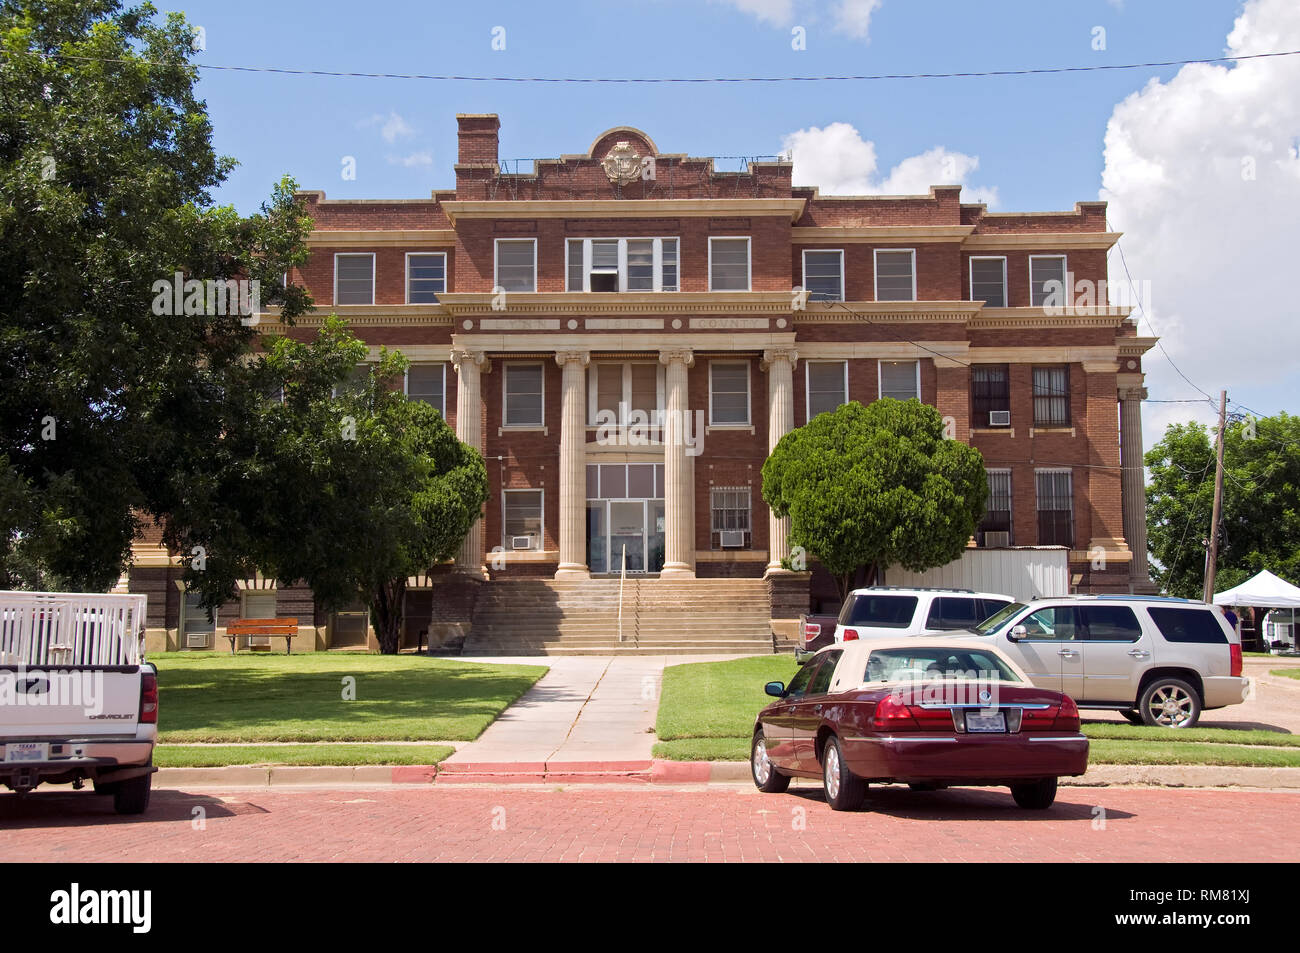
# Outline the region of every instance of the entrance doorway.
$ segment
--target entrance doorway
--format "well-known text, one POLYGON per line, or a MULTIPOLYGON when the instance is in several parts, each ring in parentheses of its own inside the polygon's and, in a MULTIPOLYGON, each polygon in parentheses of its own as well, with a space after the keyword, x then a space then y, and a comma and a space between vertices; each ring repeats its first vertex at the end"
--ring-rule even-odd
POLYGON ((659 573, 664 564, 664 528, 665 508, 662 496, 663 464, 602 464, 588 466, 587 539, 588 566, 593 573, 619 573, 625 551, 628 573, 659 573))

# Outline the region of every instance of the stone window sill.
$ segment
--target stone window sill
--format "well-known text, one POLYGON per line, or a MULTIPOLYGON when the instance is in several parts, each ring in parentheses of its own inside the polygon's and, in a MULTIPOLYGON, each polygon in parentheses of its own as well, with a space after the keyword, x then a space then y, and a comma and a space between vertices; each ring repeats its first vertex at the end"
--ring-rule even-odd
POLYGON ((1011 427, 994 427, 990 428, 971 428, 971 435, 985 435, 990 434, 1007 435, 1013 438, 1015 437, 1015 428, 1011 427))
POLYGON ((706 435, 716 431, 721 432, 735 431, 740 432, 747 432, 751 435, 755 435, 755 427, 750 424, 711 424, 707 426, 705 431, 706 435))
POLYGON ((1029 428, 1029 436, 1032 437, 1038 434, 1044 434, 1055 433, 1068 434, 1072 437, 1076 437, 1076 428, 1072 426, 1068 427, 1033 427, 1029 428))
POLYGON ((548 427, 537 425, 507 425, 498 428, 498 438, 508 432, 513 433, 541 433, 547 437, 549 433, 548 427))

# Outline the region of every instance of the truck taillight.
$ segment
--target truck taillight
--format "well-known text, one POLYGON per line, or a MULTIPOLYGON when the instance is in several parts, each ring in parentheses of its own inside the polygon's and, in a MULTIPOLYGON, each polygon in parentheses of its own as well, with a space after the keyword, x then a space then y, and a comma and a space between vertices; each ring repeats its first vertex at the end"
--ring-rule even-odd
POLYGON ((851 641, 859 639, 859 635, 856 629, 850 628, 845 628, 843 636, 843 641, 851 641))
POLYGON ((872 720, 872 728, 879 731, 902 730, 915 730, 919 727, 913 718, 911 709, 898 698, 892 695, 884 697, 876 706, 872 720))
POLYGON ((1242 648, 1239 643, 1232 643, 1230 646, 1230 675, 1234 677, 1241 677, 1243 670, 1243 659, 1242 648))
POLYGON ((1071 697, 1065 696, 1060 706, 1053 725, 1053 730, 1068 731, 1078 731, 1080 727, 1079 711, 1075 702, 1071 697))
POLYGON ((810 642, 820 636, 821 628, 820 623, 812 622, 805 622, 804 627, 804 638, 805 642, 810 642))
POLYGON ((158 715, 158 695, 157 676, 153 673, 143 673, 139 721, 144 724, 156 724, 158 715))

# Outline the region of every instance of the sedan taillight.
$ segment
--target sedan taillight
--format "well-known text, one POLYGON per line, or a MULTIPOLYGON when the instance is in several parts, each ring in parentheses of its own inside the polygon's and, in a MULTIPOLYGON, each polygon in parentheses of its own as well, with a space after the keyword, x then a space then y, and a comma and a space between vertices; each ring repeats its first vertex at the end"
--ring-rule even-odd
POLYGON ((1060 706, 1053 725, 1053 730, 1064 731, 1078 731, 1080 727, 1079 711, 1076 704, 1072 698, 1065 696, 1060 706))
POLYGON ((158 715, 158 687, 156 674, 143 672, 139 721, 143 724, 156 724, 158 715))
MULTIPOLYGON (((1021 730, 1040 730, 1053 729, 1056 725, 1058 714, 1062 706, 1050 705, 1045 708, 1031 708, 1027 707, 1023 709, 1021 719, 1021 730)), ((1076 726, 1077 728, 1077 708, 1075 709, 1076 726)))
POLYGON ((878 731, 905 730, 917 730, 919 727, 913 717, 911 706, 906 705, 899 699, 892 695, 884 698, 876 705, 872 720, 872 728, 878 731))

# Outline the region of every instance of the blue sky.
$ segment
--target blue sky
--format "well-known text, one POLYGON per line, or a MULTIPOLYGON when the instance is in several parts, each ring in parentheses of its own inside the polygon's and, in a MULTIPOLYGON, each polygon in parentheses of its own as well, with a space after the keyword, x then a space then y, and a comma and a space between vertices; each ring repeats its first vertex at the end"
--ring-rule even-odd
MULTIPOLYGON (((216 198, 245 212, 253 211, 282 172, 333 197, 417 197, 453 184, 456 112, 498 112, 502 119, 501 157, 525 159, 584 151, 600 131, 622 123, 643 128, 664 151, 706 155, 773 154, 792 131, 841 120, 875 143, 882 169, 938 145, 980 158, 970 182, 996 187, 1002 210, 1055 210, 1098 195, 1104 127, 1116 102, 1168 69, 1037 77, 732 86, 573 86, 319 78, 204 71, 200 85, 213 119, 217 149, 242 163, 216 198), (409 132, 386 142, 375 116, 399 115, 409 132), (358 159, 355 182, 339 175, 345 154, 358 159)), ((207 34, 198 63, 509 76, 789 75, 945 71, 1113 63, 1218 56, 1240 4, 1226 0, 1068 0, 982 3, 885 0, 872 12, 866 39, 836 26, 834 2, 784 0, 642 0, 633 4, 576 0, 560 3, 273 2, 193 0, 179 8, 207 34), (806 28, 806 50, 791 49, 794 25, 806 28), (491 49, 495 26, 505 27, 505 51, 491 49), (1105 50, 1093 50, 1093 28, 1105 28, 1105 50)))

